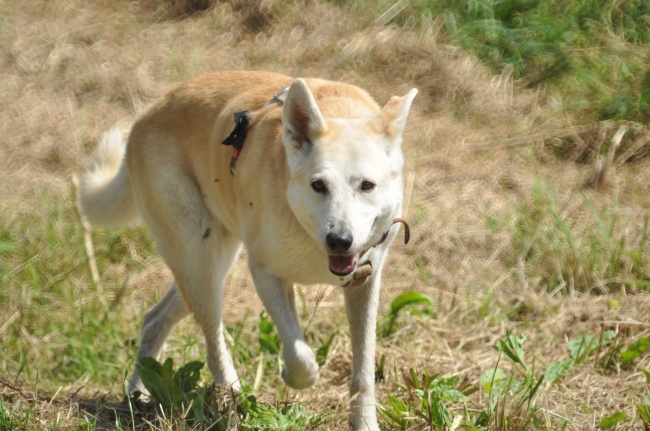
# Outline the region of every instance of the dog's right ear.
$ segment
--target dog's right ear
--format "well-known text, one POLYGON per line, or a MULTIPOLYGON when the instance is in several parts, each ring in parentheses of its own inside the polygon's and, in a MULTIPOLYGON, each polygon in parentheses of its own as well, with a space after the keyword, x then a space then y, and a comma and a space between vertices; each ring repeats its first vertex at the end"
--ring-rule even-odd
POLYGON ((287 143, 291 142, 296 149, 301 150, 310 148, 314 139, 322 135, 327 132, 327 124, 321 112, 311 91, 303 79, 299 78, 292 83, 285 100, 282 113, 283 129, 283 141, 287 143))

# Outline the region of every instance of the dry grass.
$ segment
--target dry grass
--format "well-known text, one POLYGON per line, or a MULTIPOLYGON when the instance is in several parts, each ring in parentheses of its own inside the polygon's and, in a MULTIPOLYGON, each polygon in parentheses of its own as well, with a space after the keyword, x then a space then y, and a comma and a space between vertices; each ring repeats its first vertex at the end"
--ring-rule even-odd
MULTIPOLYGON (((35 0, 29 2, 11 1, 0 4, 0 166, 0 219, 7 230, 26 214, 48 214, 42 195, 59 196, 70 206, 70 175, 79 172, 101 133, 117 122, 127 123, 151 101, 178 82, 206 71, 225 69, 267 69, 295 76, 314 76, 351 82, 369 90, 380 103, 415 86, 420 89, 404 142, 413 187, 408 213, 413 240, 409 246, 395 245, 384 282, 381 313, 385 313, 392 299, 406 290, 417 290, 435 298, 435 319, 401 318, 398 332, 379 341, 379 354, 387 357, 386 381, 378 386, 380 401, 402 381, 402 372, 409 368, 460 376, 477 385, 481 372, 496 365, 498 356, 492 345, 510 329, 528 334, 527 357, 548 362, 565 358, 569 338, 615 329, 624 344, 650 334, 650 298, 646 291, 631 295, 624 290, 600 296, 578 293, 549 295, 538 271, 519 256, 512 256, 512 229, 491 227, 487 220, 511 220, 519 204, 530 200, 536 183, 547 182, 578 228, 589 217, 578 191, 592 168, 558 156, 553 149, 553 132, 570 126, 541 91, 520 91, 507 73, 493 78, 478 62, 438 39, 438 28, 400 28, 377 20, 381 16, 358 16, 321 1, 297 2, 264 0, 247 9, 242 1, 205 2, 183 1, 133 3, 35 0), (474 151, 478 144, 524 135, 538 135, 529 145, 474 151)), ((9 348, 9 333, 16 333, 32 373, 16 381, 22 367, 12 354, 0 367, 0 396, 11 405, 31 406, 50 424, 57 417, 61 428, 71 428, 106 398, 116 402, 121 395, 121 383, 99 384, 82 375, 63 384, 38 379, 59 350, 46 336, 31 338, 23 314, 40 314, 39 326, 66 313, 69 302, 61 301, 53 308, 39 309, 27 281, 10 282, 3 278, 0 312, 0 343, 9 348)), ((594 362, 583 363, 562 382, 544 389, 538 398, 541 408, 570 418, 568 429, 593 429, 604 415, 626 410, 629 428, 642 429, 632 407, 648 389, 640 369, 650 368, 647 354, 627 370, 604 369, 594 362)), ((125 320, 115 324, 135 338, 142 313, 160 297, 171 278, 158 259, 152 258, 134 241, 121 240, 133 263, 107 262, 97 290, 88 277, 71 280, 78 294, 118 302, 125 320), (126 293, 117 294, 129 274, 126 293)), ((624 216, 619 227, 635 245, 650 203, 648 160, 641 159, 632 164, 611 165, 602 192, 583 191, 591 203, 606 215, 615 205, 624 216)), ((309 411, 335 410, 327 429, 338 429, 345 417, 350 361, 349 339, 341 334, 334 342, 316 389, 287 395, 301 399, 309 411)), ((344 324, 341 295, 334 288, 300 288, 310 333, 331 333, 344 324)), ((261 307, 241 259, 231 276, 226 297, 226 322, 232 326, 245 314, 255 320, 261 307)), ((200 345, 186 337, 196 329, 191 321, 179 326, 171 342, 171 354, 181 361, 203 357, 200 345)), ((266 374, 264 400, 273 400, 278 376, 266 374)), ((129 370, 135 349, 126 346, 117 366, 129 370)), ((551 429, 562 425, 550 412, 545 417, 551 429)), ((577 149, 588 136, 582 134, 575 139, 577 149)), ((639 149, 645 134, 638 131, 639 149)), ((73 217, 58 223, 78 223, 73 217)), ((481 404, 480 391, 472 400, 481 404)))

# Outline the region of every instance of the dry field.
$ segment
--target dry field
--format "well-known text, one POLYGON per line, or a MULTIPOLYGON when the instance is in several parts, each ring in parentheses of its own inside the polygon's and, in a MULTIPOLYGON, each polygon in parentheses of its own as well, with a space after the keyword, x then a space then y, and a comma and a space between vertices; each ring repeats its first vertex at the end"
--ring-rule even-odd
MULTIPOLYGON (((117 122, 126 125, 152 101, 180 81, 211 70, 258 69, 351 82, 368 90, 380 103, 415 86, 420 89, 404 138, 408 166, 406 217, 411 226, 411 244, 395 244, 385 273, 380 314, 389 316, 391 304, 403 292, 416 291, 429 299, 400 311, 391 329, 378 341, 378 358, 385 357, 384 380, 378 384, 379 402, 388 406, 388 394, 414 404, 409 371, 460 377, 459 388, 470 395, 466 402, 445 402, 463 430, 482 411, 492 412, 488 429, 598 429, 602 419, 623 411, 626 417, 609 429, 648 429, 635 406, 650 394, 650 356, 645 350, 627 364, 620 355, 650 336, 650 264, 647 241, 650 200, 650 161, 641 155, 650 145, 649 132, 638 124, 579 125, 543 88, 523 89, 506 73, 493 77, 479 63, 443 41, 440 25, 392 25, 390 5, 362 13, 321 1, 223 0, 206 11, 188 15, 156 7, 156 2, 3 0, 0 5, 0 247, 0 427, 23 429, 171 429, 150 413, 132 413, 123 401, 123 378, 133 365, 141 316, 165 291, 171 279, 142 227, 93 234, 100 275, 96 284, 89 269, 81 224, 76 214, 71 177, 80 171, 101 134, 117 122), (528 400, 515 390, 496 396, 485 391, 482 373, 497 366, 518 381, 529 375, 540 377, 550 363, 573 358, 565 375, 552 382, 544 380, 528 400), (594 172, 600 142, 607 147, 621 126, 627 126, 624 141, 596 180, 600 187, 586 186, 594 172), (526 336, 524 361, 516 363, 494 348, 509 333, 526 336), (574 355, 570 347, 592 336, 600 346, 574 355)), ((350 353, 341 295, 335 287, 299 287, 301 311, 308 338, 318 347, 334 335, 316 387, 299 393, 282 387, 275 357, 262 355, 237 364, 241 377, 252 385, 260 362, 266 373, 255 393, 263 403, 298 400, 309 415, 332 412, 318 427, 329 430, 345 429, 350 353)), ((261 305, 240 257, 226 289, 226 325, 248 332, 239 339, 255 344, 261 305)), ((189 318, 172 335, 166 353, 177 365, 204 357, 197 326, 189 318)), ((405 422, 404 429, 431 429, 425 421, 405 422)), ((401 427, 383 419, 386 430, 401 427)))

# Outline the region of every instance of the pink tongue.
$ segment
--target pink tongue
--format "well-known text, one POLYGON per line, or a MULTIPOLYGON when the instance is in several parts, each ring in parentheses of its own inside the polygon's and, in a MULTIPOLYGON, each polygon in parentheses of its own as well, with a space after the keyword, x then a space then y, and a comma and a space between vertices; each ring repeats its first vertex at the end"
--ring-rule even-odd
POLYGON ((352 272, 355 268, 356 262, 358 258, 358 254, 350 256, 329 256, 329 267, 330 271, 336 275, 346 275, 352 272))

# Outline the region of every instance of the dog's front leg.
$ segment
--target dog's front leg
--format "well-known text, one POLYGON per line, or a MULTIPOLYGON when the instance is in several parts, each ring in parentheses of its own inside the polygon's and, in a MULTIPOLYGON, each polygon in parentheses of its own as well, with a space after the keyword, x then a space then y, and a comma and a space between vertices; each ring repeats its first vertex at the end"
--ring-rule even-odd
POLYGON ((381 268, 377 268, 372 277, 365 283, 359 287, 344 288, 344 293, 346 308, 350 329, 353 358, 350 394, 352 398, 349 421, 354 431, 366 430, 379 431, 376 415, 375 386, 375 356, 376 318, 380 286, 381 268))
POLYGON ((313 350, 305 343, 296 311, 293 285, 284 282, 268 274, 264 268, 250 265, 257 292, 278 329, 283 344, 282 353, 285 366, 282 372, 282 378, 288 386, 298 389, 302 389, 312 386, 318 379, 318 367, 313 350))

